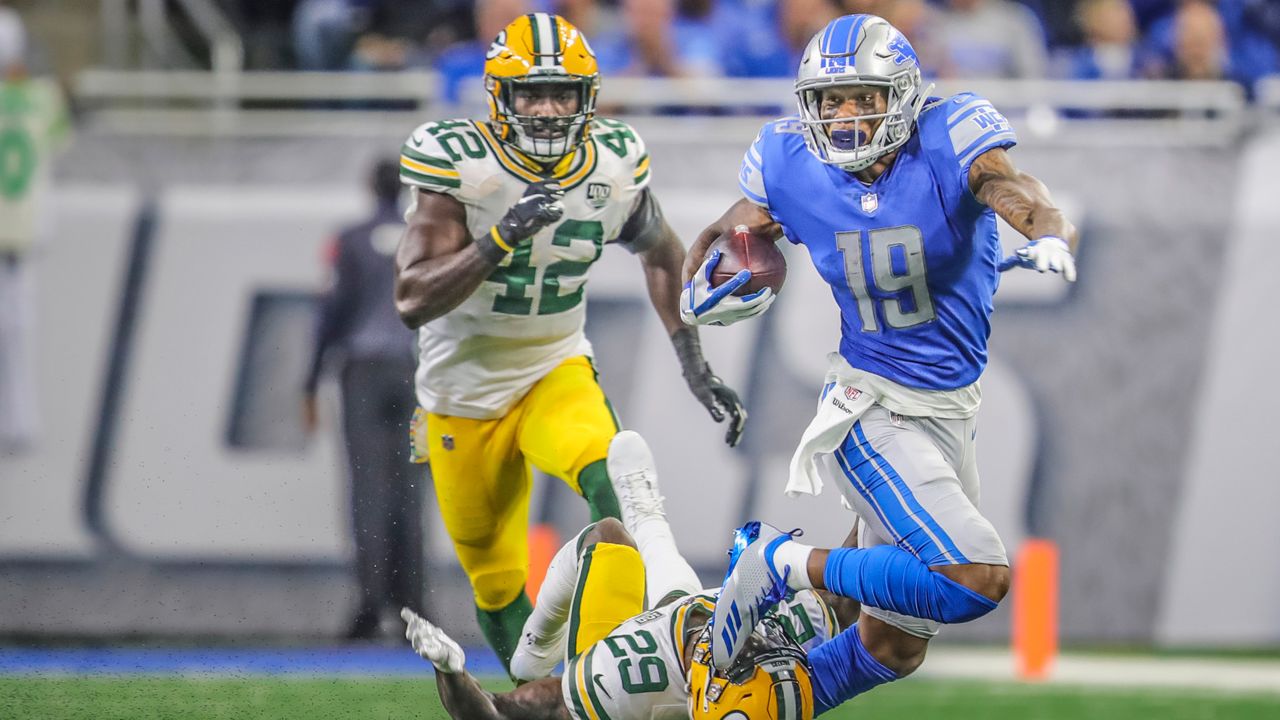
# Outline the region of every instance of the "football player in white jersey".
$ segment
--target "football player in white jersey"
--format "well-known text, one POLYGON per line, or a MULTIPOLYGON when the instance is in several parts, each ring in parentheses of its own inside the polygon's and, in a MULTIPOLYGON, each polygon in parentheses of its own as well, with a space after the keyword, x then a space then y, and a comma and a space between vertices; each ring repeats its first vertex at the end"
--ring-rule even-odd
POLYGON ((649 189, 649 158, 642 139, 627 124, 594 116, 599 77, 594 55, 580 31, 557 15, 535 13, 518 17, 499 34, 488 51, 484 74, 490 109, 488 121, 459 119, 428 123, 414 130, 401 151, 401 177, 414 193, 397 259, 396 305, 405 324, 420 330, 416 394, 421 407, 412 432, 415 460, 430 463, 444 522, 473 588, 479 625, 505 664, 532 608, 525 592, 530 464, 561 479, 589 502, 593 521, 620 514, 605 467, 609 442, 620 426, 596 379, 591 346, 584 335, 586 275, 607 244, 618 243, 640 257, 652 304, 671 338, 689 388, 717 422, 729 418, 728 444, 737 444, 746 416, 736 394, 714 375, 702 355, 697 335, 680 321, 678 306, 683 248, 649 189))
POLYGON ((486 693, 465 669, 465 656, 460 646, 439 629, 406 608, 401 614, 407 623, 406 635, 417 652, 435 666, 440 699, 451 717, 469 719, 644 720, 674 718, 770 718, 794 720, 813 718, 815 703, 808 656, 840 633, 841 621, 852 622, 857 613, 856 603, 808 590, 788 595, 754 632, 747 649, 727 670, 712 668, 708 622, 714 609, 715 591, 700 590, 696 575, 678 552, 663 513, 652 457, 640 436, 624 430, 610 447, 610 463, 625 463, 634 470, 613 481, 623 512, 622 523, 609 518, 589 526, 561 549, 552 562, 511 667, 514 676, 526 682, 509 693, 486 693), (563 677, 549 677, 561 659, 566 664, 563 677), (656 600, 650 609, 645 609, 645 597, 656 600))

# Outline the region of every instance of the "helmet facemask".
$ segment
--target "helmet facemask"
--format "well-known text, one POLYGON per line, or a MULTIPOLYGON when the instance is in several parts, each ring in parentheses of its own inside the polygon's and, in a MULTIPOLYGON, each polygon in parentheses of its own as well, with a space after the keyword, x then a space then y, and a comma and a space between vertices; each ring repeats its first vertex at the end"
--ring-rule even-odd
MULTIPOLYGON (((543 164, 553 163, 572 154, 587 139, 596 106, 596 96, 600 85, 598 67, 594 54, 581 31, 559 16, 544 13, 520 15, 498 34, 486 54, 485 81, 489 105, 491 126, 501 142, 543 164), (535 88, 545 93, 551 88, 569 89, 577 98, 576 109, 561 115, 536 115, 527 113, 534 106, 517 108, 517 96, 521 91, 535 88)), ((559 100, 550 104, 563 106, 559 100)), ((548 101, 543 97, 537 104, 548 101)))
POLYGON ((802 54, 795 85, 800 119, 808 148, 820 161, 853 172, 865 169, 906 143, 912 135, 916 121, 932 88, 924 87, 918 57, 905 36, 882 18, 873 15, 860 14, 838 17, 813 36, 802 54), (821 96, 824 89, 873 86, 886 94, 885 112, 845 118, 824 120, 821 115, 821 96), (861 122, 878 125, 869 138, 858 133, 830 132, 832 124, 855 124, 861 122))
POLYGON ((738 718, 777 717, 781 720, 808 720, 813 717, 813 693, 810 669, 803 651, 774 618, 767 616, 755 630, 738 656, 728 669, 715 668, 712 659, 709 629, 705 629, 694 648, 689 677, 690 715, 697 720, 734 720, 738 718))
POLYGON ((910 137, 916 120, 926 99, 928 90, 920 92, 921 79, 917 68, 911 67, 891 77, 877 76, 847 76, 806 80, 797 83, 799 114, 805 130, 806 143, 812 153, 825 163, 836 165, 849 172, 855 172, 869 167, 882 157, 901 147, 910 137), (871 87, 883 89, 887 94, 887 109, 881 113, 824 119, 821 113, 822 91, 836 87, 871 87), (856 126, 861 123, 873 124, 879 124, 870 137, 856 126), (830 125, 855 125, 851 130, 831 130, 830 125))
POLYGON ((486 77, 492 121, 500 139, 530 157, 543 162, 553 162, 571 153, 586 140, 594 113, 599 80, 597 76, 578 76, 559 74, 535 75, 517 78, 486 77), (576 111, 565 115, 542 115, 520 114, 516 112, 516 95, 518 91, 535 86, 544 91, 548 85, 572 88, 577 98, 576 111))

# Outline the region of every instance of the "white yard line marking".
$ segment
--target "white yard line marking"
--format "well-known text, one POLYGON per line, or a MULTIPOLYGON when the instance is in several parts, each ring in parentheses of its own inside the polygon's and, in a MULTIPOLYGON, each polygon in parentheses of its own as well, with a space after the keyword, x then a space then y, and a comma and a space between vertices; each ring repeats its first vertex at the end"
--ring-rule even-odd
MULTIPOLYGON (((1181 657, 1113 657, 1067 653, 1058 657, 1047 681, 1053 684, 1086 685, 1120 687, 1176 688, 1192 690, 1212 690, 1280 694, 1280 661, 1181 657)), ((923 678, 998 681, 1017 681, 1013 655, 1004 649, 931 648, 926 660, 916 675, 923 678)))

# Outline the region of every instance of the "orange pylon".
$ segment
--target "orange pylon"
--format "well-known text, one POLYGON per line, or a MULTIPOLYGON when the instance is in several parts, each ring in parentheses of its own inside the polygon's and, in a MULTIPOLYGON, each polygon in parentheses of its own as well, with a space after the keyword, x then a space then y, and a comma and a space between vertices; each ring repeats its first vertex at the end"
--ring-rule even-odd
POLYGON ((1028 539, 1023 544, 1017 556, 1013 572, 1013 614, 1012 643, 1019 677, 1026 680, 1042 680, 1048 677, 1058 650, 1058 591, 1059 555, 1056 543, 1045 539, 1028 539))
POLYGON ((530 599, 536 602, 537 595, 543 582, 550 563, 561 544, 556 529, 550 524, 538 524, 530 528, 528 538, 529 560, 529 570, 526 585, 526 591, 530 599))

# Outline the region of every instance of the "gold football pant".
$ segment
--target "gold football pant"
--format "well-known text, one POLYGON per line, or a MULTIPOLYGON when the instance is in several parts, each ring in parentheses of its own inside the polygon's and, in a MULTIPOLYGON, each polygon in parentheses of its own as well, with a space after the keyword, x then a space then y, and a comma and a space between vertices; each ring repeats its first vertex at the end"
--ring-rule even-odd
POLYGON ((597 491, 587 491, 588 498, 598 497, 599 484, 612 502, 595 500, 593 510, 616 516, 618 510, 603 469, 610 442, 620 427, 598 382, 591 361, 583 355, 567 359, 538 382, 503 418, 480 420, 434 414, 427 415, 428 454, 441 513, 460 562, 472 584, 478 609, 489 612, 501 610, 517 599, 523 591, 528 571, 527 525, 531 482, 531 465, 563 481, 583 496, 584 472, 597 491))
POLYGON ((603 638, 628 619, 643 612, 645 601, 645 569, 641 557, 635 548, 606 542, 599 542, 585 548, 579 561, 577 581, 568 621, 567 650, 569 657, 575 657, 603 638))

